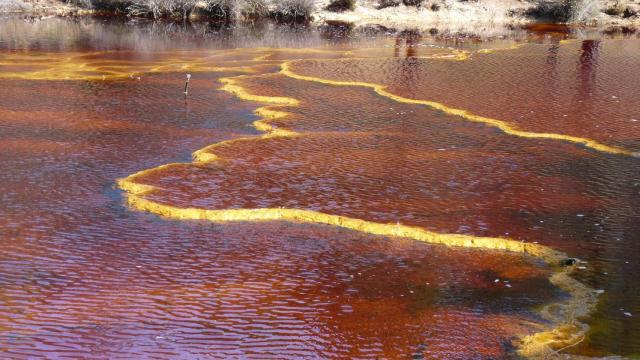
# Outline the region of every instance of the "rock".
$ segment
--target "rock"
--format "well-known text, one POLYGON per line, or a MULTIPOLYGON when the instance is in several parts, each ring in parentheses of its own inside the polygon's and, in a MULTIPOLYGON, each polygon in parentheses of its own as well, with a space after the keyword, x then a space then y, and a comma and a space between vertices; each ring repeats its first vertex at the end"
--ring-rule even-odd
POLYGON ((571 266, 575 265, 578 261, 577 259, 573 258, 569 258, 561 260, 561 265, 564 266, 571 266))

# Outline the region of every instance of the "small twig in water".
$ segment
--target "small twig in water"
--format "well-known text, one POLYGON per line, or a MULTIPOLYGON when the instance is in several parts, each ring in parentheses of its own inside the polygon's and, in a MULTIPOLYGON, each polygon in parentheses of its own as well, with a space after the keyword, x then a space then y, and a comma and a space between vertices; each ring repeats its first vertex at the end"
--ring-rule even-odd
POLYGON ((561 352, 569 348, 573 347, 577 345, 583 341, 585 340, 586 336, 583 336, 580 340, 572 344, 568 345, 564 347, 554 351, 554 355, 558 355, 561 352))
POLYGON ((184 92, 185 98, 188 94, 188 89, 189 83, 191 76, 191 74, 186 74, 186 80, 184 92))

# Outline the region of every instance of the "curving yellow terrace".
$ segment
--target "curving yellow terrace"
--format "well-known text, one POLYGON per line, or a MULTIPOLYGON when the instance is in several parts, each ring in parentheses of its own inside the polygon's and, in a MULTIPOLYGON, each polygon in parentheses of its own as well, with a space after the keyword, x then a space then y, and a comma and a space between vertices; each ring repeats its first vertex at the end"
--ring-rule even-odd
MULTIPOLYGON (((583 339, 588 329, 587 325, 578 321, 593 311, 597 303, 597 294, 594 290, 574 279, 570 275, 574 267, 560 267, 561 260, 567 258, 567 254, 543 245, 518 241, 512 239, 454 234, 436 233, 420 227, 372 222, 366 220, 302 209, 281 208, 231 209, 216 209, 182 208, 164 204, 149 200, 146 196, 154 191, 154 187, 138 183, 137 179, 152 172, 163 170, 174 164, 170 164, 142 171, 123 179, 118 180, 118 186, 127 192, 127 202, 133 208, 176 219, 206 220, 216 222, 251 221, 286 221, 336 226, 369 234, 408 238, 428 243, 448 246, 507 251, 525 254, 539 258, 556 269, 549 281, 565 291, 571 296, 568 300, 546 305, 540 313, 553 324, 544 331, 522 338, 520 342, 519 354, 531 358, 544 358, 562 349, 577 343, 583 339)), ((220 79, 223 84, 222 90, 229 92, 244 100, 266 103, 254 112, 262 118, 254 122, 254 127, 266 133, 260 136, 239 138, 211 145, 193 153, 194 163, 218 163, 223 167, 225 159, 215 154, 216 147, 233 142, 244 142, 249 143, 272 137, 289 137, 306 135, 269 125, 270 120, 290 117, 289 113, 277 108, 301 106, 298 100, 286 97, 272 97, 254 94, 240 84, 240 80, 248 76, 220 79)), ((298 77, 295 73, 288 72, 291 77, 298 77)), ((284 63, 283 72, 289 71, 284 63)))

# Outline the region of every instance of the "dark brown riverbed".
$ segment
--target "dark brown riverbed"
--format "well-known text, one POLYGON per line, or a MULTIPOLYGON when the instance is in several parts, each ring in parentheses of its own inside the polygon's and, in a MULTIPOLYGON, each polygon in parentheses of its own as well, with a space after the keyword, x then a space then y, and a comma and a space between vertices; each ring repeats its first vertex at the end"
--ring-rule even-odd
POLYGON ((541 330, 546 324, 536 310, 568 296, 546 280, 553 269, 534 258, 498 251, 460 249, 365 234, 329 226, 281 222, 219 223, 167 219, 129 208, 115 181, 138 171, 181 161, 136 180, 159 189, 146 197, 164 205, 210 209, 285 208, 307 209, 382 223, 402 223, 438 232, 501 237, 544 244, 585 260, 575 277, 603 292, 596 312, 585 321, 592 326, 587 338, 569 351, 585 355, 640 354, 640 292, 635 288, 638 257, 640 178, 638 158, 599 151, 563 140, 522 138, 421 105, 401 103, 362 86, 341 86, 292 78, 278 72, 283 61, 301 59, 290 66, 296 74, 330 80, 378 83, 402 98, 430 100, 511 124, 527 131, 585 138, 628 151, 639 151, 640 105, 637 101, 639 45, 637 36, 517 31, 485 43, 469 37, 356 33, 345 39, 325 30, 266 26, 236 28, 55 20, 32 24, 6 19, 0 25, 1 66, 0 113, 0 214, 0 350, 5 358, 389 358, 495 359, 512 355, 518 338, 541 330), (230 78, 253 95, 294 98, 300 105, 278 108, 291 114, 270 124, 305 136, 229 142, 216 148, 215 154, 226 159, 222 164, 191 164, 191 153, 220 141, 255 135, 253 111, 264 104, 240 99, 220 89, 222 78, 230 78), (188 98, 182 94, 186 72, 193 74, 188 98))

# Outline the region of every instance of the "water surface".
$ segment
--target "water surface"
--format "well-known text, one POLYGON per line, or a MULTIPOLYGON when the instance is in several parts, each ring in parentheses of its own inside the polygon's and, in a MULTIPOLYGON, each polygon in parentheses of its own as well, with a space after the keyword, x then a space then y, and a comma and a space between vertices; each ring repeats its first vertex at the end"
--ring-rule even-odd
POLYGON ((501 358, 513 353, 520 337, 540 331, 548 324, 537 310, 568 296, 547 281, 553 269, 537 259, 507 252, 463 249, 418 243, 408 239, 375 236, 329 226, 280 222, 222 223, 172 220, 129 208, 115 180, 146 169, 178 162, 136 178, 136 182, 156 188, 144 198, 173 207, 207 209, 298 208, 372 221, 416 226, 436 232, 501 237, 544 244, 585 260, 575 277, 594 288, 604 290, 596 312, 586 320, 592 326, 587 338, 569 351, 584 355, 639 354, 640 293, 635 289, 639 219, 640 176, 637 159, 551 138, 525 138, 421 104, 403 103, 375 92, 370 86, 346 86, 294 78, 279 71, 286 61, 295 74, 318 79, 378 84, 403 99, 429 100, 509 123, 524 131, 584 138, 631 152, 639 151, 640 105, 636 100, 638 43, 636 35, 553 33, 519 30, 495 39, 443 35, 343 33, 267 25, 236 28, 215 25, 136 24, 99 20, 25 22, 8 18, 1 23, 0 169, 2 187, 0 325, 3 357, 100 358, 301 358, 501 358), (260 135, 252 125, 262 101, 244 101, 220 87, 228 81, 256 96, 297 100, 297 104, 273 108, 288 115, 267 121, 270 127, 303 135, 226 142, 212 148, 204 148, 224 140, 260 135), (212 163, 191 163, 191 152, 201 149, 224 160, 212 163), (182 94, 186 72, 193 74, 187 99, 182 94))

